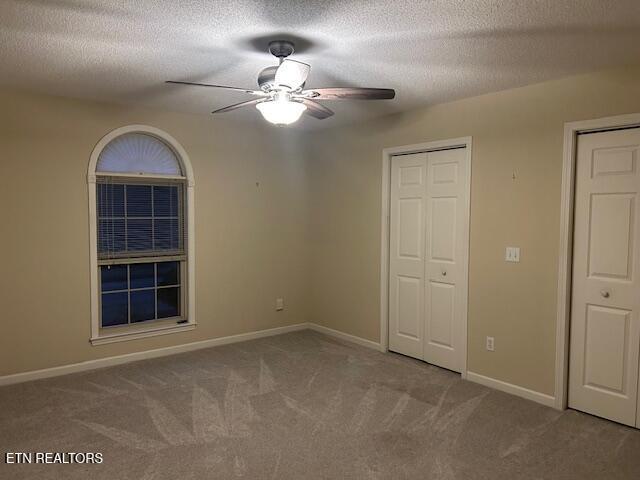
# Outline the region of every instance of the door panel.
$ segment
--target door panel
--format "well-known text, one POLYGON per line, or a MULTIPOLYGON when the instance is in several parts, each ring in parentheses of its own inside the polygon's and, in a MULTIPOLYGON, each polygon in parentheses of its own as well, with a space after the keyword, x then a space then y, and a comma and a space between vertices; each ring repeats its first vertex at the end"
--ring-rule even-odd
POLYGON ((637 196, 640 191, 640 179, 637 168, 637 157, 640 150, 640 128, 618 131, 579 135, 576 163, 576 187, 574 225, 573 279, 569 387, 569 406, 590 413, 634 426, 638 418, 638 386, 640 343, 640 281, 637 274, 639 266, 638 219, 637 196))
POLYGON ((422 260, 422 243, 423 219, 424 215, 423 208, 423 198, 402 198, 398 200, 398 250, 397 255, 401 258, 412 258, 422 260))
POLYGON ((425 153, 393 157, 391 167, 390 230, 389 287, 389 350, 422 359, 424 336, 424 293, 425 203, 427 167, 425 153))
POLYGON ((585 340, 585 354, 584 385, 592 388, 606 390, 627 396, 629 392, 625 391, 624 372, 628 368, 627 359, 629 348, 629 322, 631 312, 619 309, 588 305, 587 310, 585 340))
POLYGON ((438 345, 449 349, 453 349, 453 338, 454 334, 453 330, 455 307, 455 286, 450 284, 431 281, 429 283, 429 316, 431 320, 428 326, 429 330, 427 336, 432 344, 438 345))
POLYGON ((445 161, 437 163, 431 163, 430 166, 432 182, 434 184, 446 184, 457 183, 458 175, 458 162, 454 160, 455 161, 445 161))
POLYGON ((466 216, 464 209, 467 204, 467 188, 466 183, 468 172, 466 148, 428 152, 427 163, 428 167, 426 205, 427 221, 425 279, 427 304, 425 308, 425 332, 424 359, 428 362, 456 371, 461 371, 463 357, 466 352, 466 346, 462 342, 465 317, 464 312, 464 289, 460 287, 460 282, 466 281, 464 261, 466 245, 464 239, 466 216))
POLYGON ((634 212, 635 194, 600 194, 591 195, 591 203, 589 225, 589 275, 593 277, 606 277, 630 280, 633 256, 632 246, 633 242, 634 212))
POLYGON ((457 221, 456 209, 457 197, 431 198, 431 218, 429 235, 430 239, 430 252, 429 256, 430 260, 449 262, 455 262, 455 257, 456 219, 457 221))
POLYGON ((629 174, 633 174, 636 167, 636 148, 620 147, 594 149, 592 160, 592 177, 604 175, 629 174))
POLYGON ((420 341, 422 322, 421 314, 422 296, 421 279, 399 275, 397 277, 397 295, 398 299, 397 320, 398 324, 397 335, 420 341))

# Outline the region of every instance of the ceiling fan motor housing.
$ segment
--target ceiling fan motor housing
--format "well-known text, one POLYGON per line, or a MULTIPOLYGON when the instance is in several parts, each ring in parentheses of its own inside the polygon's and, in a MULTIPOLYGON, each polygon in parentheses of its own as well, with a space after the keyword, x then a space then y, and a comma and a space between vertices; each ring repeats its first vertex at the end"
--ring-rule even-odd
MULTIPOLYGON (((269 52, 280 60, 280 62, 287 57, 294 53, 294 45, 292 42, 284 40, 276 40, 269 43, 269 52)), ((272 67, 267 67, 260 71, 258 78, 258 84, 262 90, 270 90, 275 84, 275 73, 279 66, 270 66, 272 67)))
POLYGON ((294 52, 294 45, 292 42, 284 40, 277 40, 269 43, 269 52, 273 55, 280 59, 286 58, 294 52))

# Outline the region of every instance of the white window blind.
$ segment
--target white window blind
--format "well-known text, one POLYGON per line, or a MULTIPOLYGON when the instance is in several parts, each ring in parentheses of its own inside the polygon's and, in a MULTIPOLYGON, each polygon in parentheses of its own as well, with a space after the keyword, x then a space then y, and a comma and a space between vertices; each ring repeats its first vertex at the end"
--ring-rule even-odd
POLYGON ((129 173, 136 174, 141 173, 178 176, 183 175, 180 163, 173 150, 162 141, 151 135, 140 133, 128 133, 120 136, 111 141, 101 152, 97 162, 96 173, 129 173))
POLYGON ((180 182, 138 182, 134 180, 123 180, 116 177, 101 177, 97 178, 97 222, 98 258, 102 260, 147 257, 180 256, 185 254, 186 232, 184 221, 184 184, 180 182))

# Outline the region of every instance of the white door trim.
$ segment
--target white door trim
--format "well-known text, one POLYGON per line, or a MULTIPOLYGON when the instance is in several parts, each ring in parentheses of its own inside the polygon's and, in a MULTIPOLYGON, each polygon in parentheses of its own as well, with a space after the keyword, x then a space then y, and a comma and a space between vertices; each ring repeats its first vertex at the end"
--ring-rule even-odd
POLYGON ((465 346, 461 353, 464 357, 460 359, 462 378, 466 378, 467 364, 467 332, 469 248, 470 204, 472 165, 472 136, 452 139, 387 148, 383 150, 382 159, 382 183, 381 190, 382 194, 381 219, 381 244, 380 293, 381 297, 380 310, 380 350, 384 352, 388 351, 389 296, 389 227, 391 163, 391 159, 393 155, 417 153, 454 148, 466 148, 467 163, 469 167, 466 186, 467 198, 466 211, 464 215, 466 228, 464 233, 465 257, 462 262, 464 266, 464 279, 461 283, 464 307, 463 314, 462 344, 465 346))
POLYGON ((555 378, 555 408, 560 409, 566 409, 568 400, 569 332, 570 322, 571 288, 574 200, 576 141, 578 133, 594 132, 608 129, 640 126, 640 113, 601 118, 597 119, 565 123, 564 130, 564 147, 561 192, 560 233, 559 266, 558 279, 555 378))

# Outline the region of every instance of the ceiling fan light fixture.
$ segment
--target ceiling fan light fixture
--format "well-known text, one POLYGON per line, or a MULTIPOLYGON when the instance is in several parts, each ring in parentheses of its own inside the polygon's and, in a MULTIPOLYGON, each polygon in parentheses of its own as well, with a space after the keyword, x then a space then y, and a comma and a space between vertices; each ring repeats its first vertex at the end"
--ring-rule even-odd
POLYGON ((261 102, 256 105, 256 107, 268 122, 278 125, 288 125, 296 122, 307 108, 302 102, 291 101, 284 96, 276 96, 274 100, 261 102))
POLYGON ((298 121, 303 113, 317 120, 322 120, 333 116, 334 112, 318 101, 329 100, 392 100, 395 96, 394 89, 377 88, 341 87, 304 89, 311 69, 308 64, 288 58, 294 51, 294 45, 289 41, 277 40, 269 43, 269 52, 278 58, 278 64, 261 69, 258 78, 259 90, 248 89, 230 86, 184 81, 168 80, 166 83, 230 90, 252 95, 253 99, 247 100, 214 110, 211 114, 220 114, 255 105, 265 120, 276 125, 289 125, 298 121))

